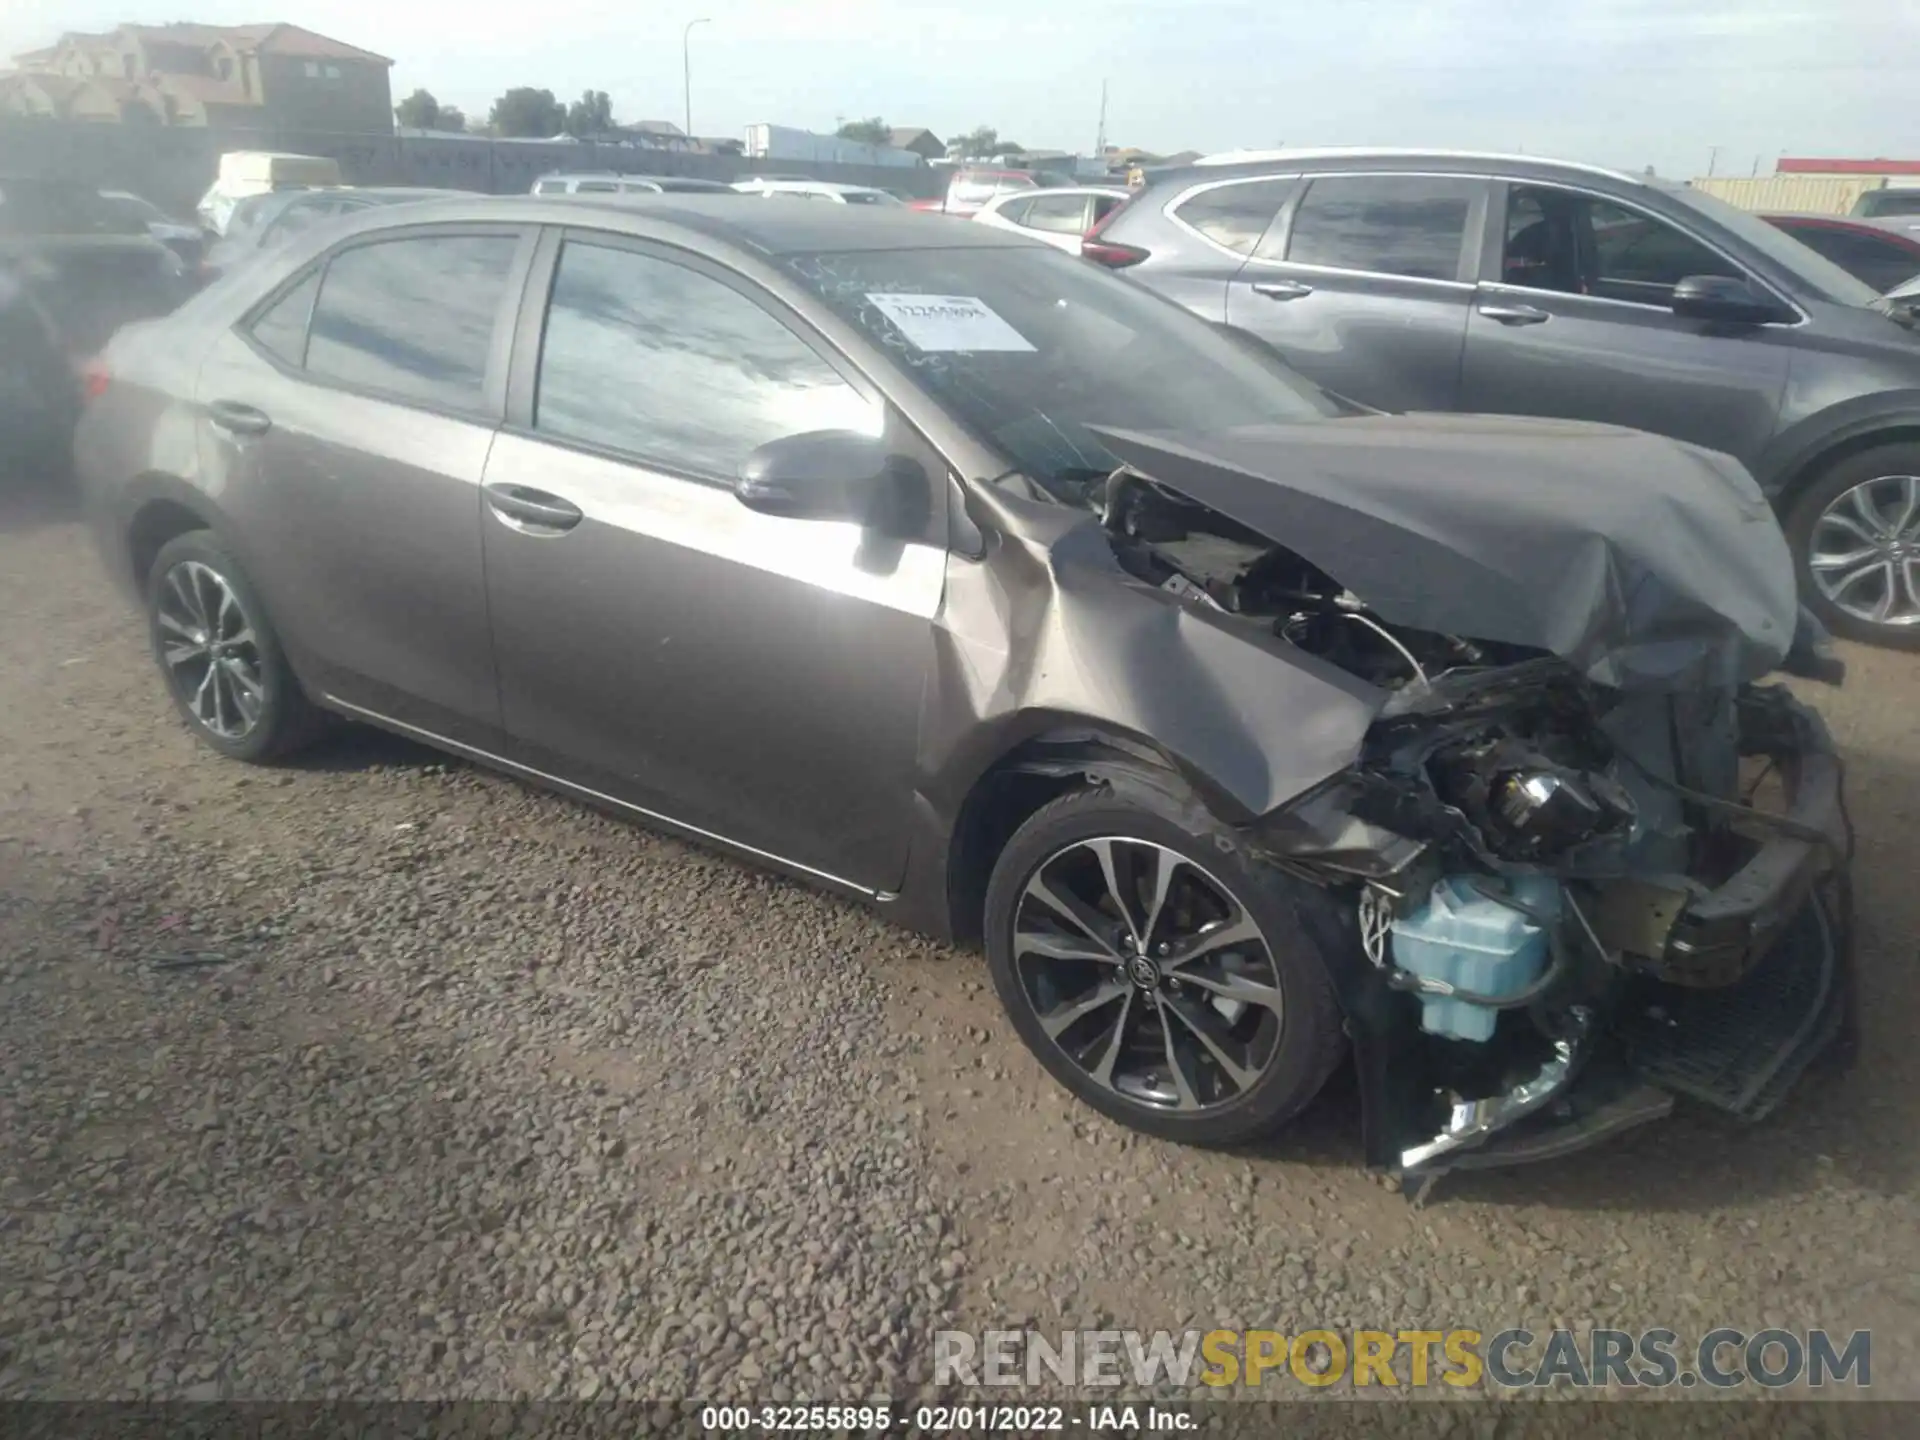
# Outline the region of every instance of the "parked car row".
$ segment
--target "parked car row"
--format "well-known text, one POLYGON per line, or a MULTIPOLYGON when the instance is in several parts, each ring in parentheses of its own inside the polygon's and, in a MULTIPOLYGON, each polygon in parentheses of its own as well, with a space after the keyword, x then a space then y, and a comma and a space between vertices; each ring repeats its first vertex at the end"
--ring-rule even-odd
POLYGON ((1561 348, 1475 363, 1564 371, 1665 423, 1716 402, 1683 345, 1703 334, 1731 347, 1717 414, 1760 425, 1755 336, 1796 361, 1809 331, 1865 372, 1883 315, 1839 315, 1858 282, 1784 261, 1794 241, 1592 171, 1424 158, 1287 159, 1185 172, 1106 216, 1098 265, 984 224, 706 195, 461 197, 370 209, 292 238, 158 320, 124 328, 96 366, 75 456, 105 562, 143 612, 155 665, 184 724, 214 752, 252 762, 293 752, 329 714, 378 725, 819 884, 941 938, 979 940, 1009 1022, 1050 1073, 1091 1107, 1154 1136, 1215 1145, 1269 1133, 1299 1112, 1351 1054, 1369 1163, 1408 1179, 1556 1154, 1667 1114, 1679 1093, 1754 1119, 1847 1027, 1852 938, 1838 758, 1816 713, 1765 677, 1778 669, 1833 680, 1760 487, 1733 457, 1656 435, 1571 421, 1369 412, 1302 374, 1352 346, 1339 389, 1403 384, 1440 403, 1448 339, 1477 319, 1561 348), (1281 351, 1235 332, 1241 297, 1303 318, 1281 351), (1612 346, 1615 366, 1695 393, 1622 393, 1584 348, 1612 346), (1782 816, 1746 804, 1742 767, 1778 771, 1782 816))
POLYGON ((1094 229, 1082 253, 1278 355, 1311 381, 1363 405, 1387 411, 1479 411, 1597 421, 1648 430, 1733 456, 1750 470, 1785 523, 1808 599, 1832 629, 1873 642, 1920 645, 1920 346, 1912 305, 1886 297, 1782 230, 1693 188, 1609 170, 1527 158, 1417 152, 1331 151, 1240 155, 1159 174, 1094 229))

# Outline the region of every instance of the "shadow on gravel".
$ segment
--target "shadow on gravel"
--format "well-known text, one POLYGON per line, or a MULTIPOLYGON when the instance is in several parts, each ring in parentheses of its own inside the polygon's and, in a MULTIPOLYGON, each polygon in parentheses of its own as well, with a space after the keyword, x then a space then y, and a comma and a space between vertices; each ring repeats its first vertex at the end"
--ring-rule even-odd
POLYGON ((44 528, 72 523, 80 518, 80 499, 68 479, 39 472, 23 473, 0 463, 0 534, 23 534, 44 528))
POLYGON ((377 727, 341 722, 310 748, 280 762, 284 769, 312 773, 347 773, 377 768, 418 769, 434 765, 467 765, 467 761, 377 727))

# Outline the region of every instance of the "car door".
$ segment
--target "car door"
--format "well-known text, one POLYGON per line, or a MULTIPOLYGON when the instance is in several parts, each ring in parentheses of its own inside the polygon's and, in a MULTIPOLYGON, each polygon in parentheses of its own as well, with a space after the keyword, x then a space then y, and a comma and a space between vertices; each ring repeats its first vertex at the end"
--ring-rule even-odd
POLYGON ((1290 364, 1327 389, 1375 408, 1398 411, 1453 409, 1458 401, 1461 358, 1488 183, 1475 177, 1420 174, 1310 175, 1228 288, 1228 322, 1272 344, 1290 364))
POLYGON ((1670 309, 1673 287, 1688 274, 1733 276, 1768 289, 1704 240, 1637 206, 1567 187, 1516 182, 1502 186, 1485 256, 1468 333, 1462 409, 1591 420, 1653 431, 1755 461, 1774 431, 1792 354, 1793 325, 1730 325, 1680 317, 1670 309))
POLYGON ((482 573, 479 485, 502 405, 512 316, 534 243, 531 228, 492 226, 424 226, 355 237, 289 279, 214 347, 197 378, 201 457, 251 574, 306 679, 343 704, 457 739, 496 735, 499 715, 482 573))
POLYGON ((535 764, 638 809, 870 892, 888 889, 902 877, 920 701, 944 579, 944 469, 873 389, 794 315, 732 272, 685 252, 589 231, 551 237, 551 291, 529 290, 508 425, 486 463, 484 549, 505 724, 535 764), (755 446, 789 434, 835 428, 887 434, 926 471, 925 522, 914 534, 887 534, 846 523, 776 517, 747 509, 731 492, 740 463, 755 446))

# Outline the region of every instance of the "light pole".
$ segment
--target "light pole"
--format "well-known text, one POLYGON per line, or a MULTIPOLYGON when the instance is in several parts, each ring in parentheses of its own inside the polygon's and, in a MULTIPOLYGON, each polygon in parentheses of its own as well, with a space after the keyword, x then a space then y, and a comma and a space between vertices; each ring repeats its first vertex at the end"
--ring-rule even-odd
POLYGON ((703 23, 710 23, 710 17, 702 17, 688 21, 683 30, 683 77, 685 108, 685 127, 689 142, 694 137, 691 116, 690 43, 691 30, 696 26, 703 23))

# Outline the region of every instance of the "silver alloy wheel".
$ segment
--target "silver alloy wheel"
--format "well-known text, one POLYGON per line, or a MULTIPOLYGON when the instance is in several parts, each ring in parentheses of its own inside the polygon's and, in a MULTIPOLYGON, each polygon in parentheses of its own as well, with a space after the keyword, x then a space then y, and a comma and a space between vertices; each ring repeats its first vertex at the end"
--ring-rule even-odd
POLYGON ((161 581, 155 617, 161 633, 161 655, 170 684, 197 721, 214 734, 229 741, 243 740, 258 725, 265 705, 265 681, 255 631, 231 585, 212 568, 200 561, 186 560, 172 566, 161 581))
POLYGON ((1896 475, 1864 480, 1836 497, 1815 521, 1809 543, 1808 565, 1815 585, 1829 602, 1852 617, 1876 625, 1908 627, 1920 625, 1920 476, 1896 475))
POLYGON ((1171 1111, 1202 1113, 1233 1103, 1252 1089, 1278 1055, 1285 1011, 1278 972, 1263 934, 1243 903, 1218 879, 1171 849, 1125 836, 1077 840, 1049 857, 1032 873, 1015 909, 1012 960, 1018 983, 1046 1035, 1092 1081, 1136 1103, 1171 1111))

